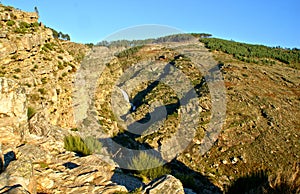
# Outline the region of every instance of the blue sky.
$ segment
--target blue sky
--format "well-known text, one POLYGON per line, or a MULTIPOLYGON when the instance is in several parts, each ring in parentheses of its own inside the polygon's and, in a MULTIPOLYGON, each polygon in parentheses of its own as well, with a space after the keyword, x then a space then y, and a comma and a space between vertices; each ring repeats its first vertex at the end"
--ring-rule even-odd
POLYGON ((293 48, 295 47, 300 48, 300 0, 228 0, 184 0, 150 0, 146 1, 140 0, 88 0, 84 1, 74 0, 2 0, 3 5, 11 5, 26 11, 33 11, 36 5, 40 13, 40 19, 44 24, 57 30, 69 34, 72 41, 86 43, 91 42, 95 43, 110 35, 121 29, 139 25, 150 24, 154 24, 165 25, 180 29, 185 32, 200 32, 211 33, 215 37, 243 42, 293 48))

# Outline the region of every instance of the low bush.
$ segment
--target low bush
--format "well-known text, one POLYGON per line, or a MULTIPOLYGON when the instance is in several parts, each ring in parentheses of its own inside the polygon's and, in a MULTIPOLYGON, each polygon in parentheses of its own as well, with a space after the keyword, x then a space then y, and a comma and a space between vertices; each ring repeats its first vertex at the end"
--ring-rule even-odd
POLYGON ((93 137, 86 137, 84 140, 84 142, 85 144, 92 153, 101 153, 102 145, 98 140, 93 137))
POLYGON ((6 24, 9 26, 11 26, 15 25, 15 21, 11 20, 8 20, 6 24))
POLYGON ((48 78, 45 77, 41 78, 41 80, 42 84, 46 84, 47 83, 47 79, 48 78))
POLYGON ((142 177, 144 176, 151 180, 162 176, 171 172, 170 169, 164 166, 163 161, 158 158, 154 156, 148 155, 147 153, 143 152, 142 152, 137 156, 133 157, 133 158, 128 166, 129 168, 136 171, 138 176, 142 177))
POLYGON ((21 71, 21 69, 19 68, 17 68, 13 70, 17 73, 20 73, 21 71))
POLYGON ((36 112, 35 108, 31 107, 28 107, 27 110, 27 116, 28 120, 33 117, 36 112))
POLYGON ((88 147, 80 136, 75 136, 69 135, 64 138, 64 146, 66 150, 75 152, 81 155, 86 156, 92 154, 92 152, 88 147))
POLYGON ((46 94, 46 90, 44 88, 40 88, 39 87, 38 92, 41 92, 39 93, 43 95, 46 94))
POLYGON ((81 155, 86 156, 95 153, 100 153, 102 148, 102 144, 96 139, 93 137, 87 137, 83 139, 79 136, 75 136, 69 135, 64 138, 64 145, 66 150, 75 152, 81 155))

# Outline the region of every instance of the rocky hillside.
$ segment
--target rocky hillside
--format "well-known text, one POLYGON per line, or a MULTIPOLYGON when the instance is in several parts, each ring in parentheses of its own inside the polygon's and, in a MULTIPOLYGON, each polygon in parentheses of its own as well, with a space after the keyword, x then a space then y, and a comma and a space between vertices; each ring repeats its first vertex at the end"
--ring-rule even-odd
POLYGON ((0 76, 10 78, 15 80, 25 88, 28 101, 28 106, 35 110, 44 112, 46 116, 52 124, 60 126, 64 128, 71 128, 75 126, 72 120, 72 114, 70 110, 73 106, 70 98, 71 92, 73 75, 84 55, 88 50, 86 46, 56 39, 53 38, 52 31, 44 26, 43 24, 38 22, 38 17, 36 13, 29 13, 14 9, 15 8, 0 6, 0 25, 1 29, 0 38, 0 55, 1 65, 0 76))
MULTIPOLYGON (((39 23, 37 14, 24 12, 14 8, 0 5, 0 51, 0 70, 0 138, 0 193, 122 193, 126 193, 130 190, 134 190, 144 185, 139 179, 116 170, 116 166, 107 164, 99 155, 92 155, 84 157, 74 152, 67 151, 63 139, 70 134, 76 134, 76 127, 73 116, 72 92, 75 74, 84 56, 89 50, 88 46, 54 38, 52 30, 39 23), (124 183, 123 179, 128 180, 124 183)), ((154 182, 146 186, 143 192, 149 191, 158 192, 157 190, 175 188, 180 193, 184 192, 182 184, 179 180, 170 175, 161 178, 158 183, 154 182)))
MULTIPOLYGON (((172 160, 168 160, 168 156, 161 156, 168 162, 161 168, 157 168, 152 171, 135 171, 118 168, 118 164, 107 163, 105 156, 96 154, 95 141, 71 140, 82 132, 93 129, 84 124, 77 126, 74 119, 73 94, 76 73, 82 68, 83 58, 93 52, 99 51, 104 56, 108 48, 98 47, 90 51, 88 46, 54 38, 52 31, 39 22, 37 14, 24 12, 11 7, 0 5, 0 193, 175 193, 285 193, 299 193, 300 181, 299 155, 300 119, 300 74, 296 54, 287 66, 286 61, 273 58, 252 56, 248 58, 211 46, 205 41, 184 45, 180 43, 139 46, 127 49, 116 49, 108 62, 95 67, 104 69, 102 75, 93 83, 87 85, 95 87, 95 93, 82 94, 82 100, 87 100, 93 96, 95 100, 93 116, 106 134, 124 147, 132 149, 164 148, 165 144, 177 145, 172 138, 178 131, 182 115, 191 109, 178 102, 185 97, 180 96, 165 83, 142 80, 134 89, 118 80, 128 68, 136 68, 132 65, 144 61, 155 61, 150 68, 157 69, 161 63, 167 63, 172 68, 180 69, 190 81, 196 93, 196 101, 199 105, 199 121, 191 117, 187 125, 198 123, 194 136, 186 149, 172 160), (205 64, 211 54, 218 63, 218 67, 223 74, 226 93, 226 119, 218 139, 209 151, 202 155, 203 138, 210 129, 209 124, 211 120, 213 95, 209 91, 210 86, 203 74, 189 56, 181 55, 180 49, 204 53, 198 60, 205 64), (119 117, 114 114, 111 98, 115 91, 116 82, 132 92, 128 95, 137 109, 130 112, 133 120, 126 114, 131 105, 126 106, 122 113, 134 129, 135 120, 145 124, 161 104, 166 104, 166 118, 158 128, 155 124, 139 136, 126 131, 119 117)), ((107 146, 106 141, 101 141, 102 145, 101 153, 110 153, 122 160, 122 153, 107 146)), ((100 62, 91 57, 84 60, 94 60, 96 65, 100 62)), ((90 76, 87 70, 85 76, 90 76)))
MULTIPOLYGON (((137 106, 137 110, 132 113, 133 117, 141 122, 147 119, 147 113, 153 111, 153 101, 162 100, 164 104, 176 106, 168 106, 168 116, 164 122, 164 126, 151 133, 147 133, 137 136, 126 133, 122 127, 117 125, 118 120, 111 109, 111 94, 113 86, 124 70, 141 61, 148 60, 164 60, 178 68, 188 76, 197 92, 201 113, 200 125, 192 142, 185 151, 174 160, 169 163, 172 173, 183 181, 184 185, 197 191, 203 190, 199 175, 206 177, 215 185, 224 190, 234 193, 245 188, 252 189, 259 194, 263 189, 271 193, 285 184, 299 187, 299 156, 300 146, 299 137, 300 133, 299 128, 300 109, 299 98, 299 86, 300 82, 298 62, 288 64, 273 58, 252 58, 253 62, 238 59, 231 54, 215 50, 211 50, 215 60, 219 62, 219 68, 223 74, 226 91, 226 120, 218 139, 210 150, 203 155, 201 153, 204 132, 208 130, 212 106, 208 86, 203 82, 204 77, 188 57, 182 56, 172 49, 168 49, 165 45, 159 46, 153 46, 136 47, 135 52, 122 52, 117 59, 108 64, 108 67, 100 79, 96 95, 96 104, 99 119, 104 129, 109 133, 114 136, 116 141, 124 146, 134 149, 141 149, 145 147, 157 148, 162 145, 176 132, 180 119, 180 114, 177 108, 178 99, 172 89, 161 83, 149 82, 141 81, 139 86, 135 88, 131 94, 132 102, 137 106), (282 171, 296 174, 280 176, 292 176, 291 180, 281 180, 275 184, 274 182, 282 171), (252 183, 254 179, 258 183, 252 183)), ((297 190, 289 191, 280 190, 276 192, 293 193, 297 190)), ((200 44, 203 50, 203 55, 205 55, 204 45, 200 44)), ((196 51, 197 46, 195 44, 192 49, 196 51)), ((269 52, 275 52, 270 48, 269 52)), ((281 52, 291 52, 282 50, 281 52)))

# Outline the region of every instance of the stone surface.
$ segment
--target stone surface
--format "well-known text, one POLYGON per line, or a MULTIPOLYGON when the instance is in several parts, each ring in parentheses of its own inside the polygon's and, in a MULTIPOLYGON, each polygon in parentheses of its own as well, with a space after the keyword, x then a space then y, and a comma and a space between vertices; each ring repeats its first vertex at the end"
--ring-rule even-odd
MULTIPOLYGON (((35 189, 36 187, 35 183, 35 179, 33 175, 33 167, 28 158, 24 157, 14 161, 13 162, 12 160, 3 173, 0 174, 0 188, 5 188, 10 189, 15 187, 16 189, 17 187, 19 191, 28 191, 30 193, 34 194, 36 193, 35 189), (21 187, 21 190, 20 189, 19 187, 21 187)), ((13 193, 12 191, 9 192, 13 193)))
POLYGON ((0 78, 0 135, 1 137, 0 142, 4 147, 9 145, 12 147, 18 146, 22 140, 26 129, 27 123, 27 107, 26 94, 24 88, 20 87, 18 83, 12 80, 5 78, 0 78))
POLYGON ((147 185, 145 187, 142 192, 144 194, 184 194, 184 189, 181 182, 177 179, 171 175, 166 175, 154 181, 153 181, 147 185))
POLYGON ((12 80, 4 78, 0 78, 0 104, 1 102, 0 110, 1 122, 0 127, 3 126, 7 126, 16 125, 20 123, 23 123, 27 121, 27 111, 26 94, 24 88, 20 87, 18 83, 12 80), (9 119, 10 121, 14 120, 16 122, 10 122, 9 124, 9 119))
POLYGON ((39 136, 47 137, 51 137, 55 139, 62 140, 67 133, 65 131, 61 130, 59 130, 59 128, 54 126, 50 123, 42 112, 38 112, 40 113, 36 113, 29 121, 29 133, 32 134, 39 136))

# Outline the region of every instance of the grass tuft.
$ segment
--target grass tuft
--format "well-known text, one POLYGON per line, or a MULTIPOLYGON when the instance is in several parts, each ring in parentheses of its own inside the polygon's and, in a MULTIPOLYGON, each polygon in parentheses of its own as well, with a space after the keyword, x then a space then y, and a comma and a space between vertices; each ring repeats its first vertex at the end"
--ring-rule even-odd
POLYGON ((135 169, 139 177, 146 177, 151 180, 162 176, 171 172, 170 169, 164 166, 163 167, 163 162, 158 158, 154 156, 148 155, 147 153, 143 152, 142 152, 137 156, 133 157, 133 158, 128 167, 131 169, 135 169))

